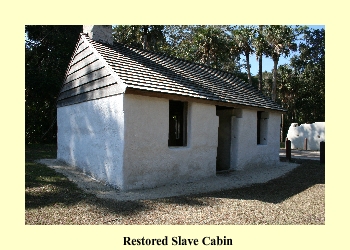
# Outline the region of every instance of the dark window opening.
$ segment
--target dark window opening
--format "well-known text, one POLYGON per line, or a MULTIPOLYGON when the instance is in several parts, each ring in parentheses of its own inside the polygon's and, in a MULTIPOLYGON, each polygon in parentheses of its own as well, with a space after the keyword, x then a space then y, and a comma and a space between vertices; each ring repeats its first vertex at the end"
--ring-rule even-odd
POLYGON ((169 104, 169 133, 168 146, 186 146, 187 144, 187 104, 183 102, 179 101, 171 101, 170 99, 169 104))
POLYGON ((260 135, 261 137, 261 117, 262 111, 258 111, 257 114, 257 144, 261 144, 260 135))
POLYGON ((268 112, 258 111, 257 114, 257 144, 260 145, 267 145, 268 127, 269 114, 268 112))

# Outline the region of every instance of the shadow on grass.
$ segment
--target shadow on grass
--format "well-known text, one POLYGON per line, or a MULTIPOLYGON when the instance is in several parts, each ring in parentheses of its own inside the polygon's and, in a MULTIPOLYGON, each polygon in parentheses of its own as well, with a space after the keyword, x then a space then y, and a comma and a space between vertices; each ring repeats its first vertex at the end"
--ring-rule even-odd
POLYGON ((32 164, 26 164, 26 178, 25 209, 35 209, 58 205, 63 206, 73 206, 79 203, 92 205, 103 209, 115 214, 122 215, 129 215, 149 209, 142 202, 134 201, 116 201, 100 199, 93 195, 86 193, 75 184, 69 181, 66 177, 43 165, 34 163, 32 164))
POLYGON ((26 209, 42 207, 52 205, 58 203, 68 204, 75 203, 77 199, 80 199, 80 192, 78 188, 71 182, 62 175, 58 174, 53 170, 43 165, 30 162, 26 162, 25 177, 25 186, 26 190, 25 195, 25 205, 26 209))
POLYGON ((35 162, 36 159, 47 158, 56 158, 56 145, 26 145, 25 185, 25 210, 43 208, 57 205, 62 206, 73 206, 79 203, 85 203, 108 211, 115 214, 122 215, 129 215, 149 209, 142 202, 134 201, 127 201, 125 202, 100 199, 91 194, 87 194, 74 183, 68 180, 65 176, 46 166, 35 162))
MULTIPOLYGON (((45 166, 32 161, 32 158, 41 159, 43 154, 48 158, 56 158, 55 152, 48 153, 47 150, 37 147, 25 151, 32 156, 26 159, 26 184, 25 209, 34 209, 51 206, 58 204, 69 206, 81 203, 85 203, 105 210, 116 215, 133 215, 150 209, 144 201, 119 201, 100 199, 93 195, 86 193, 77 187, 77 185, 71 182, 64 176, 45 166)), ((208 206, 210 202, 209 197, 231 199, 254 200, 276 204, 280 203, 293 196, 302 192, 316 184, 325 184, 325 166, 320 164, 318 161, 304 160, 299 162, 301 165, 289 173, 284 176, 262 184, 257 184, 246 187, 195 195, 182 196, 158 199, 152 202, 159 202, 175 204, 182 206, 208 206)), ((51 146, 50 150, 54 149, 51 146)))

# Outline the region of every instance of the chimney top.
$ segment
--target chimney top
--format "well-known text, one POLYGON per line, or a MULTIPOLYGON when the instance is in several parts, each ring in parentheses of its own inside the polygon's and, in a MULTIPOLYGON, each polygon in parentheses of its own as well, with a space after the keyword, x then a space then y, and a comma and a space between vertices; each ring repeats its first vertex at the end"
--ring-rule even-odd
POLYGON ((113 39, 112 30, 112 26, 110 25, 83 25, 83 33, 85 33, 93 40, 104 43, 108 44, 113 45, 113 39))

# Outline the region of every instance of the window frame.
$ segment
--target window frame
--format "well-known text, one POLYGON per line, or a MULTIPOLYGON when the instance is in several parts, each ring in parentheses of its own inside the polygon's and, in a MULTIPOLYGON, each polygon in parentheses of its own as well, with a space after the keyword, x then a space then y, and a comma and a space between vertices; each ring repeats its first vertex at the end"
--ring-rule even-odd
POLYGON ((261 145, 261 116, 263 111, 257 111, 257 145, 261 145))
POLYGON ((168 147, 186 147, 187 145, 187 125, 188 103, 186 102, 179 101, 173 100, 169 100, 169 117, 168 140, 168 147))
POLYGON ((268 138, 268 127, 269 113, 265 111, 257 111, 257 145, 267 145, 268 138))

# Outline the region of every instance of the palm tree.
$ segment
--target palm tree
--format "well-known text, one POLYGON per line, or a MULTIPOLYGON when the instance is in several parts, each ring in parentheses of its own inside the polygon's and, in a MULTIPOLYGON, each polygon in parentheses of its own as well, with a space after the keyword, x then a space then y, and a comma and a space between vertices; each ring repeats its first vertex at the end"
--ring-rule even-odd
POLYGON ((229 50, 227 42, 228 40, 225 35, 224 31, 218 26, 199 26, 194 29, 193 42, 196 48, 196 60, 209 66, 216 68, 220 68, 221 63, 227 55, 229 50))
POLYGON ((233 31, 232 29, 233 40, 237 50, 245 56, 246 60, 246 65, 248 76, 249 85, 250 83, 252 86, 252 81, 250 69, 250 65, 249 58, 250 54, 254 53, 254 50, 253 43, 255 39, 256 35, 256 29, 252 26, 237 26, 233 31))
POLYGON ((274 63, 273 75, 272 90, 271 97, 274 102, 276 99, 277 77, 277 68, 280 56, 282 55, 287 57, 293 51, 297 51, 297 44, 295 43, 297 35, 295 31, 291 26, 281 25, 272 25, 270 26, 266 26, 263 32, 268 46, 267 55, 271 57, 274 63))
POLYGON ((264 26, 266 25, 258 25, 258 27, 256 27, 256 31, 257 35, 254 40, 253 43, 253 48, 254 46, 256 56, 259 63, 258 82, 258 87, 259 91, 262 91, 263 85, 263 78, 262 65, 262 61, 263 55, 267 54, 267 48, 268 48, 266 40, 264 36, 264 26))

